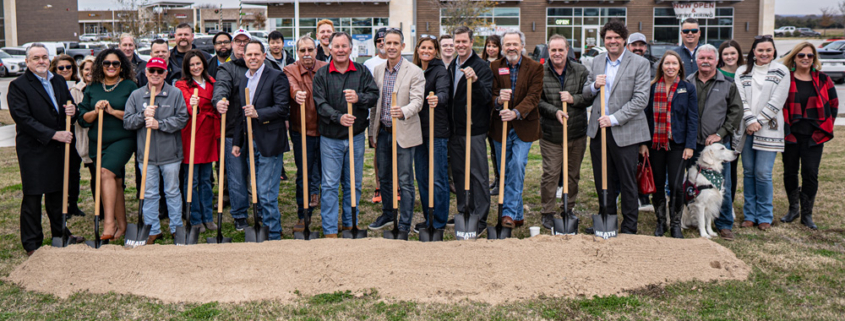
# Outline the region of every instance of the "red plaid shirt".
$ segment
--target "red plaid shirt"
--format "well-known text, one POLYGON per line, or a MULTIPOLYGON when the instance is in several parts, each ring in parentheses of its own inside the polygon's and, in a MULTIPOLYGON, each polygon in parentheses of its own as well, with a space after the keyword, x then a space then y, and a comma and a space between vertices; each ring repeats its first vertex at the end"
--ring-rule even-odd
POLYGON ((812 71, 811 74, 817 95, 813 97, 807 102, 807 106, 802 106, 798 97, 794 72, 791 73, 791 79, 789 93, 783 109, 785 126, 785 139, 787 143, 797 143, 795 136, 790 132, 790 125, 800 121, 811 121, 816 129, 812 135, 812 145, 818 145, 828 141, 833 138, 834 127, 835 119, 838 113, 838 109, 839 103, 833 81, 824 73, 817 71, 812 71))

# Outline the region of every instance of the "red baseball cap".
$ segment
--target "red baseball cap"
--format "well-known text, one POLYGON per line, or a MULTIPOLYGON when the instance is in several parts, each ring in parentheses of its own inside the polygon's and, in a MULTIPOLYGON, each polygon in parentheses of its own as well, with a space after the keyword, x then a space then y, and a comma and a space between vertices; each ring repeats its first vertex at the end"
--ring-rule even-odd
POLYGON ((155 57, 157 58, 151 58, 147 63, 145 68, 148 69, 155 68, 159 68, 165 70, 167 70, 167 65, 166 63, 163 59, 155 57))

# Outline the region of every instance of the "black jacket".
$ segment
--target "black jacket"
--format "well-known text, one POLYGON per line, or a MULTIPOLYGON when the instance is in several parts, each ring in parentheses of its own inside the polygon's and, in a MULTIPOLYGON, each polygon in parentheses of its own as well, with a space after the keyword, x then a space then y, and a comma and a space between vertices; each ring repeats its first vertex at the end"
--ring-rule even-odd
POLYGON ((134 81, 137 83, 141 74, 144 74, 145 69, 146 65, 146 61, 145 61, 139 57, 137 53, 135 53, 131 58, 131 62, 134 66, 135 73, 135 77, 134 81))
MULTIPOLYGON (((10 113, 16 125, 16 149, 20 171, 23 194, 28 195, 37 195, 61 191, 63 180, 64 144, 52 139, 56 132, 65 130, 66 113, 62 106, 72 99, 65 80, 59 75, 53 74, 51 81, 58 109, 57 111, 42 84, 30 70, 26 70, 23 74, 11 82, 9 86, 7 100, 10 113)), ((70 121, 76 122, 76 115, 70 121)), ((75 138, 71 145, 75 146, 75 138)))
MULTIPOLYGON (((289 149, 287 135, 286 121, 289 114, 289 83, 285 74, 278 70, 265 66, 255 92, 250 94, 259 117, 255 119, 249 118, 252 123, 254 146, 263 156, 276 156, 289 149)), ((236 108, 236 129, 233 135, 233 146, 246 146, 247 134, 247 126, 244 113, 242 108, 236 108)), ((244 92, 248 82, 246 75, 241 75, 239 79, 239 92, 244 92)), ((245 106, 249 104, 244 95, 240 95, 240 105, 245 106)))
POLYGON ((216 79, 217 77, 217 72, 219 68, 222 64, 218 65, 218 58, 215 54, 208 62, 208 69, 207 71, 210 76, 216 79))
MULTIPOLYGON (((477 77, 477 81, 472 84, 472 104, 471 135, 487 135, 490 124, 492 93, 493 74, 488 62, 483 60, 473 51, 469 59, 460 66, 461 69, 468 67, 472 67, 477 77)), ((456 90, 454 84, 456 63, 461 58, 456 56, 450 64, 448 70, 450 79, 452 79, 450 101, 451 122, 453 130, 453 135, 465 135, 466 127, 467 82, 466 77, 461 77, 458 81, 456 90)))
POLYGON ((315 59, 326 62, 329 62, 331 59, 330 53, 327 53, 323 51, 322 47, 319 43, 319 40, 317 40, 317 52, 315 58, 315 59))
MULTIPOLYGON (((449 138, 451 135, 450 131, 448 102, 449 102, 451 83, 450 75, 446 69, 444 63, 439 59, 432 59, 424 73, 426 81, 424 96, 427 98, 430 92, 434 92, 438 99, 438 104, 435 109, 434 115, 434 134, 436 138, 449 138)), ((423 103, 423 107, 419 114, 420 119, 422 126, 422 135, 428 140, 430 108, 427 101, 423 103)))
MULTIPOLYGON (((164 83, 174 86, 175 82, 181 79, 182 75, 181 68, 174 65, 171 60, 168 64, 167 69, 168 73, 164 83)), ((147 85, 148 81, 143 68, 137 76, 138 81, 137 82, 139 88, 147 85)))
POLYGON ((379 90, 368 69, 361 64, 350 61, 350 69, 342 74, 338 72, 329 72, 334 69, 332 62, 316 71, 313 81, 313 95, 315 102, 315 106, 319 115, 319 131, 322 136, 335 139, 348 139, 348 129, 340 124, 340 117, 348 112, 347 103, 345 99, 344 89, 353 89, 358 95, 358 102, 352 105, 353 109, 353 114, 356 118, 352 131, 357 135, 365 131, 369 125, 368 118, 369 109, 375 105, 379 98, 379 90), (354 66, 355 70, 350 70, 354 66))
MULTIPOLYGON (((237 59, 233 59, 219 66, 216 73, 214 87, 214 91, 212 99, 212 106, 216 107, 218 102, 225 98, 229 101, 229 107, 227 112, 226 127, 226 137, 231 138, 234 134, 237 109, 241 109, 240 98, 242 92, 236 89, 239 85, 239 79, 244 76, 248 69, 243 58, 237 59)), ((263 65, 273 67, 266 59, 263 65)))
MULTIPOLYGON (((180 53, 175 45, 170 51, 169 65, 174 65, 180 69, 182 69, 183 65, 183 59, 186 53, 180 53)), ((207 62, 209 62, 212 56, 205 51, 201 51, 203 55, 207 62)), ((196 45, 192 45, 192 49, 197 49, 196 45)), ((172 83, 169 84, 173 85, 172 83)))

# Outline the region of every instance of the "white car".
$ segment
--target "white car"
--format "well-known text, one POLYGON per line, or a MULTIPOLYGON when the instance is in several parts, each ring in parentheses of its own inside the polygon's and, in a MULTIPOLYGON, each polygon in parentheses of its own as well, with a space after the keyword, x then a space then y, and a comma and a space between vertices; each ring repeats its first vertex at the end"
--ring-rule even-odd
POLYGON ((0 70, 0 76, 5 77, 9 76, 22 74, 26 69, 25 58, 17 58, 10 55, 4 51, 0 49, 0 59, 2 59, 2 70, 0 70))
POLYGON ((15 58, 26 58, 26 49, 22 47, 2 47, 4 48, 0 48, 0 50, 4 51, 7 54, 15 58))
POLYGON ((790 36, 795 30, 796 32, 796 27, 792 26, 784 26, 774 30, 774 36, 785 36, 788 32, 790 36))
POLYGON ((97 34, 87 33, 88 34, 83 34, 79 36, 79 41, 97 41, 99 40, 99 36, 97 34))
POLYGON ((589 73, 591 71, 591 67, 593 59, 600 54, 607 51, 605 47, 600 47, 596 46, 596 47, 591 48, 581 55, 580 59, 580 63, 586 67, 589 73))
POLYGON ((820 61, 822 65, 821 71, 830 77, 835 83, 840 84, 845 83, 845 54, 841 51, 820 49, 818 52, 820 61))
POLYGON ((149 61, 150 58, 151 60, 151 48, 147 47, 143 48, 140 48, 136 50, 136 52, 141 59, 145 61, 149 61))

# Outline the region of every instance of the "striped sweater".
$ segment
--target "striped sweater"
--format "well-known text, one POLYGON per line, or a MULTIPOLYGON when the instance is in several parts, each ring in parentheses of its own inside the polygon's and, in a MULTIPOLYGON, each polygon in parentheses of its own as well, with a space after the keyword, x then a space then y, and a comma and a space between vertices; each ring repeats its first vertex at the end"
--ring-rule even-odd
POLYGON ((744 74, 747 66, 740 66, 737 71, 735 80, 741 99, 743 107, 743 120, 738 130, 733 136, 733 146, 736 151, 741 152, 746 138, 746 127, 757 122, 763 127, 753 135, 753 150, 783 152, 784 146, 784 123, 783 114, 781 110, 788 96, 790 84, 790 74, 788 69, 781 63, 774 61, 768 65, 756 66, 749 74, 744 74))

